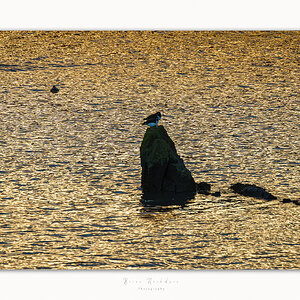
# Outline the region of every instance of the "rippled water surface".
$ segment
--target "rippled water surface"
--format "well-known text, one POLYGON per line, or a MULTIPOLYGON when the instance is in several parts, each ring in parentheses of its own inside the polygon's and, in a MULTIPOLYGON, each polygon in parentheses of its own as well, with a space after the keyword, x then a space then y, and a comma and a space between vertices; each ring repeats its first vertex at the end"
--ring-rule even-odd
POLYGON ((0 35, 0 156, 0 256, 0 269, 45 268, 68 269, 280 269, 300 267, 299 204, 283 203, 282 199, 300 200, 299 137, 299 31, 273 32, 3 32, 0 35), (140 188, 141 174, 139 148, 146 128, 140 125, 144 116, 157 111, 162 111, 162 124, 176 144, 177 150, 197 182, 206 181, 212 185, 212 192, 221 191, 221 197, 206 196, 198 194, 184 206, 156 207, 144 207, 141 202, 142 193, 140 188), (277 196, 278 200, 268 201, 240 196, 231 192, 228 186, 237 182, 256 184, 277 196), (54 84, 61 90, 56 95, 49 92, 54 84))

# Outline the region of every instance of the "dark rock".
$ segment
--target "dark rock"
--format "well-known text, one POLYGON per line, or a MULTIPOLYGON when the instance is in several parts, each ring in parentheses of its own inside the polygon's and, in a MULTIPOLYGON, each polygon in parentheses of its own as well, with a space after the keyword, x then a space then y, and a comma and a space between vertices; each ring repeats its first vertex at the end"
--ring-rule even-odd
POLYGON ((289 199, 283 199, 282 202, 285 203, 290 203, 293 202, 289 199))
POLYGON ((274 196, 266 191, 262 188, 255 185, 245 184, 240 183, 236 183, 236 184, 231 185, 231 189, 235 192, 242 195, 261 199, 270 200, 274 200, 278 198, 274 196))
POLYGON ((296 205, 300 205, 300 202, 297 200, 293 200, 286 198, 281 201, 284 203, 292 203, 296 205))
POLYGON ((210 194, 211 186, 211 185, 205 182, 201 182, 196 184, 197 186, 197 191, 199 194, 203 194, 208 195, 210 194))
POLYGON ((178 193, 187 192, 196 192, 196 185, 190 171, 185 166, 183 161, 177 153, 174 142, 171 139, 162 125, 157 127, 152 127, 148 128, 144 136, 140 149, 140 154, 142 170, 142 186, 143 192, 174 192, 178 193))
POLYGON ((142 194, 141 203, 146 207, 162 206, 177 205, 184 207, 186 203, 190 200, 194 199, 195 193, 195 192, 178 193, 172 192, 147 192, 142 194))
POLYGON ((211 194, 212 196, 219 197, 221 196, 221 193, 219 192, 215 192, 211 194))

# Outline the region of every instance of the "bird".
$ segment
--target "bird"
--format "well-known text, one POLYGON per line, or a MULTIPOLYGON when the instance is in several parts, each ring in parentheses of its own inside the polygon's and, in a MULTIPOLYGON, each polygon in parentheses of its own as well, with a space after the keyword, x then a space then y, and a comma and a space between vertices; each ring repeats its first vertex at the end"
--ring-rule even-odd
POLYGON ((151 127, 157 126, 158 123, 161 118, 161 114, 162 113, 158 112, 157 113, 150 115, 147 117, 143 119, 146 120, 142 125, 147 125, 151 127))
POLYGON ((51 89, 50 91, 53 93, 58 93, 59 89, 54 85, 51 89))

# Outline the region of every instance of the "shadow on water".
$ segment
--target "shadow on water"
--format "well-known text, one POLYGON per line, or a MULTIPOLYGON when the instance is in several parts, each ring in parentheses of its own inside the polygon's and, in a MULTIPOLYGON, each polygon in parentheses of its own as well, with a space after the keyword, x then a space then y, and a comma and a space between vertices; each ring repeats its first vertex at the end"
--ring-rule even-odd
POLYGON ((183 207, 187 204, 187 202, 193 199, 194 199, 196 193, 194 192, 185 193, 163 192, 152 193, 146 192, 148 193, 143 193, 141 200, 142 205, 145 207, 166 206, 170 206, 177 205, 183 207))

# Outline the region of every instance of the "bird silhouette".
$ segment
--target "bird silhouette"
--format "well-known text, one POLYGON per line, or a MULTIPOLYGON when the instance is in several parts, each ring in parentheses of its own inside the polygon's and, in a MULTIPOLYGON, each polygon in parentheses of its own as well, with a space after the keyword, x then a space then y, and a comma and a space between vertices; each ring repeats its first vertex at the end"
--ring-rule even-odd
POLYGON ((51 89, 50 91, 53 93, 58 93, 59 89, 54 85, 51 89))

